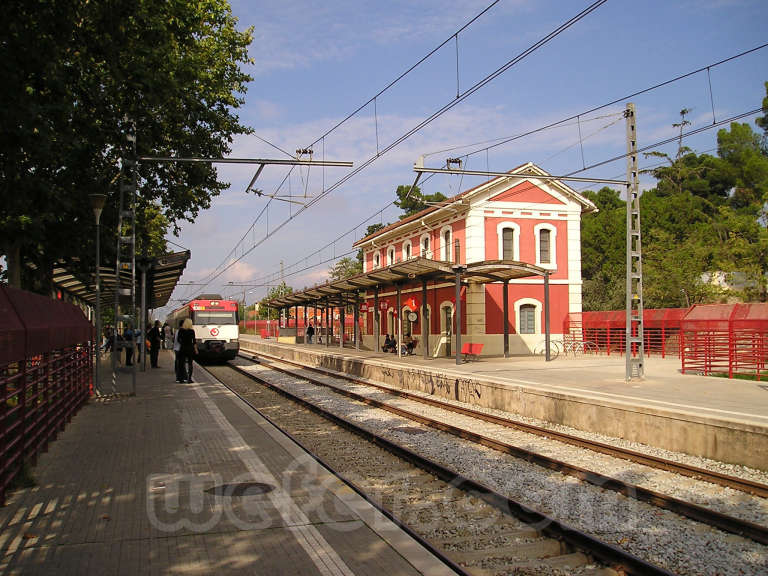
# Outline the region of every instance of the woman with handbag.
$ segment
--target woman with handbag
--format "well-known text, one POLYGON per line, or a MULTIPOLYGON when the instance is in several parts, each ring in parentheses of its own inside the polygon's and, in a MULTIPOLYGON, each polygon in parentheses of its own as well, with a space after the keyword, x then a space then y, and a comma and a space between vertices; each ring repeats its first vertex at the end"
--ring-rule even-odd
POLYGON ((182 381, 185 380, 189 383, 192 383, 192 374, 194 357, 197 353, 197 346, 195 342, 195 334, 191 319, 188 318, 184 320, 181 328, 178 332, 178 339, 180 347, 182 381))

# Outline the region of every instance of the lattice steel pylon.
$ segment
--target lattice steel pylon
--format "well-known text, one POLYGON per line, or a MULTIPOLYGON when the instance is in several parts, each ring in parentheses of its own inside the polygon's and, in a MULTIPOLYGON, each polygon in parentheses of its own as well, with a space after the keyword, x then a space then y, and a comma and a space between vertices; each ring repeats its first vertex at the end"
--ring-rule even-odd
MULTIPOLYGON (((136 344, 135 326, 136 322, 136 202, 137 168, 136 141, 135 125, 130 120, 127 124, 126 139, 126 151, 122 159, 122 172, 119 185, 119 206, 117 235, 115 303, 115 331, 120 320, 124 324, 124 333, 131 331, 131 339, 118 340, 115 333, 112 364, 112 392, 116 394, 117 360, 123 348, 132 347, 135 356, 136 344)), ((131 372, 131 395, 135 395, 136 385, 136 368, 138 364, 138 356, 134 357, 131 372)))
POLYGON ((626 334, 625 338, 626 368, 625 376, 627 381, 634 378, 643 379, 644 373, 643 290, 640 211, 637 149, 636 116, 634 104, 629 102, 625 109, 627 145, 627 186, 626 225, 626 334))

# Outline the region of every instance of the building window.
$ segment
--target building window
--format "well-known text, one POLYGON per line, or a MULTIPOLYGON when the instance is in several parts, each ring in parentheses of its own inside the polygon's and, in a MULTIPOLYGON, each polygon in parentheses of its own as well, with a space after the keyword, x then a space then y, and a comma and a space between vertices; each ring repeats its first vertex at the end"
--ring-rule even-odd
POLYGON ((387 250, 387 266, 391 265, 395 263, 395 248, 390 246, 387 250))
POLYGON ((520 261, 520 229, 517 223, 511 222, 500 222, 497 227, 498 249, 498 259, 520 261))
POLYGON ((428 234, 426 234, 421 236, 421 256, 425 258, 431 258, 430 243, 430 238, 428 234))
POLYGON ((535 320, 536 306, 531 304, 526 304, 521 306, 520 305, 519 314, 520 319, 519 332, 521 334, 535 334, 535 320))
POLYGON ((536 249, 536 264, 549 269, 555 269, 556 265, 556 241, 557 231, 555 227, 550 224, 539 224, 534 229, 536 249))
POLYGON ((404 242, 403 247, 403 260, 407 260, 411 259, 412 255, 412 244, 410 240, 404 242))
POLYGON ((515 246, 514 229, 510 228, 502 228, 502 259, 507 260, 514 260, 515 250, 514 251, 515 246))
POLYGON ((442 260, 447 262, 451 261, 451 246, 452 236, 450 227, 447 226, 441 229, 442 251, 441 256, 442 260))
POLYGON ((376 252, 373 257, 373 267, 374 269, 379 268, 381 264, 380 253, 376 252))
POLYGON ((550 264, 550 236, 551 232, 547 229, 542 229, 539 233, 539 259, 542 264, 550 264))

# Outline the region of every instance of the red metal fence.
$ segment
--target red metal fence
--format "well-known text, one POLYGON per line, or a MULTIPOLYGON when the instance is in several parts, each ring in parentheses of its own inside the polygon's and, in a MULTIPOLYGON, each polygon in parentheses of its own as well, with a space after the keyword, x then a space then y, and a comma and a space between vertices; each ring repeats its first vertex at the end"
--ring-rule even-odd
POLYGON ((87 400, 92 380, 92 365, 91 343, 93 339, 93 328, 80 309, 73 305, 16 289, 0 284, 0 501, 4 498, 8 485, 26 462, 33 462, 36 457, 65 425, 76 411, 87 400))
MULTIPOLYGON (((593 343, 596 351, 609 355, 613 353, 623 354, 625 349, 626 331, 626 313, 623 309, 613 311, 594 311, 568 314, 564 322, 563 336, 572 340, 593 343)), ((668 354, 679 354, 679 342, 680 322, 688 309, 667 308, 669 309, 645 309, 643 314, 644 336, 644 345, 646 354, 658 354, 665 358, 668 354)))
POLYGON ((768 378, 768 303, 748 303, 750 304, 694 305, 683 318, 681 327, 682 373, 695 372, 707 375, 714 374, 727 374, 730 379, 736 374, 745 374, 754 376, 759 380, 768 378))

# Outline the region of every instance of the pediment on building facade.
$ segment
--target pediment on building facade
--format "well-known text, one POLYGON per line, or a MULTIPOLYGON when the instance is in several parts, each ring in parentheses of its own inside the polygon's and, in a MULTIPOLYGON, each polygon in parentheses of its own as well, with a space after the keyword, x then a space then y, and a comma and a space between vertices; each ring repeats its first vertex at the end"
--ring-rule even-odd
POLYGON ((492 196, 487 200, 490 202, 523 202, 528 204, 532 203, 565 205, 566 203, 563 199, 557 197, 531 181, 523 181, 499 193, 492 196))

